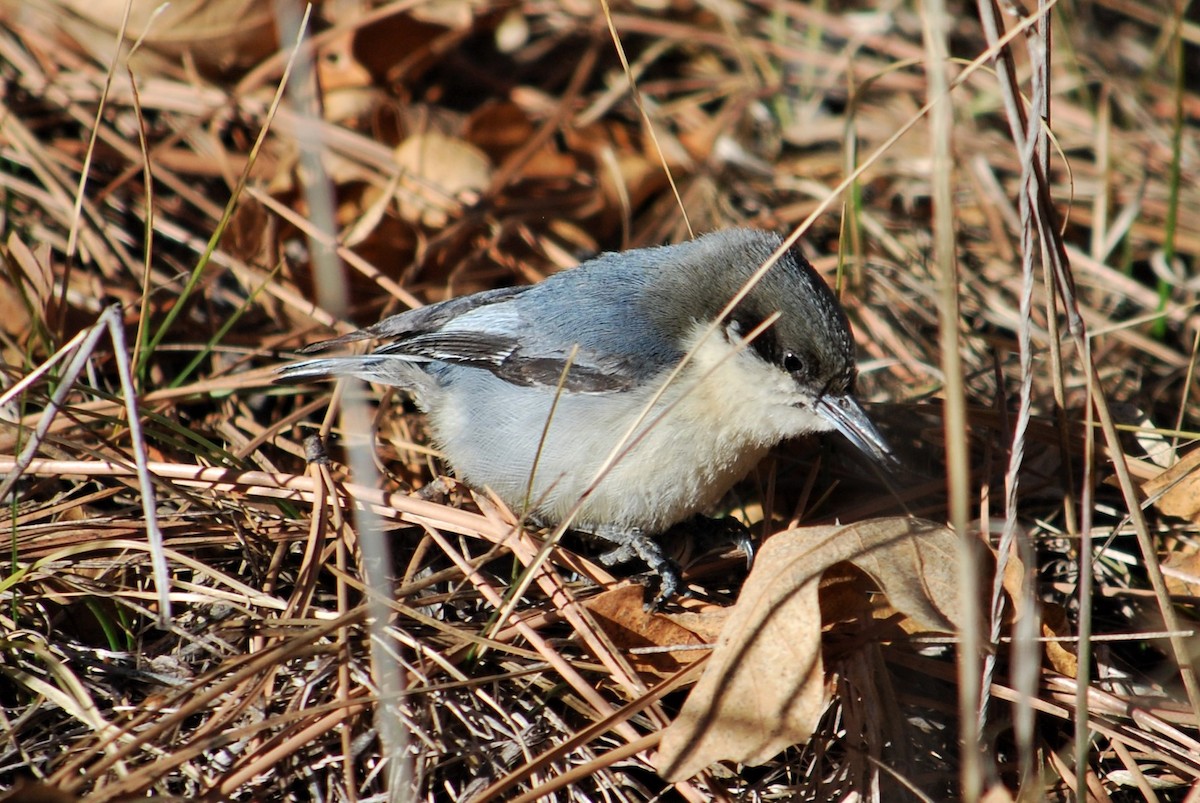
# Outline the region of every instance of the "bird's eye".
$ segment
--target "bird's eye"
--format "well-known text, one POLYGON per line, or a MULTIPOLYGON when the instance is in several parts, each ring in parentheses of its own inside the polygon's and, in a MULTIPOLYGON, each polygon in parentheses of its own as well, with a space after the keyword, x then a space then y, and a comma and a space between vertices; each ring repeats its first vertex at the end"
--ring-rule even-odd
POLYGON ((793 375, 802 375, 807 373, 808 366, 805 360, 795 353, 789 352, 784 356, 783 362, 783 366, 786 371, 793 375))

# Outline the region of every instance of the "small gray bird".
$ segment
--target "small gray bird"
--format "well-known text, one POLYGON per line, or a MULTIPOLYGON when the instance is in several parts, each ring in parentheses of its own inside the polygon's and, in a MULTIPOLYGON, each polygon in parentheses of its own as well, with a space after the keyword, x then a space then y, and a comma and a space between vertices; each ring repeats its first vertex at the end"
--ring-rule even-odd
POLYGON ((370 354, 311 359, 282 367, 284 378, 348 376, 402 388, 426 414, 437 445, 462 481, 490 489, 514 509, 542 525, 558 525, 575 509, 571 527, 617 544, 612 559, 642 558, 663 580, 659 601, 676 593, 679 569, 664 557, 653 537, 713 507, 773 446, 790 437, 836 429, 882 465, 893 463, 893 455, 853 395, 856 372, 853 341, 844 311, 815 270, 796 252, 784 255, 714 331, 705 335, 721 311, 782 242, 777 235, 734 228, 681 244, 604 254, 534 285, 491 290, 394 315, 364 330, 306 347, 307 353, 370 338, 386 342, 370 354), (618 460, 602 475, 600 469, 632 428, 618 460), (750 341, 745 338, 776 313, 778 318, 750 341), (687 363, 659 393, 687 354, 687 363))

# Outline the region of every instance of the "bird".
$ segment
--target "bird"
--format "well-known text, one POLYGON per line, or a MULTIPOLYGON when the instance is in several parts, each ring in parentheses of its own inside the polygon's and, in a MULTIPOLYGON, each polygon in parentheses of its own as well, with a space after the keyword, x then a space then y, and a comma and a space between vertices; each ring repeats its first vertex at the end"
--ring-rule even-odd
POLYGON ((723 318, 720 314, 782 244, 777 233, 747 228, 719 230, 682 243, 605 253, 531 285, 492 289, 401 312, 364 329, 303 348, 307 355, 366 339, 382 342, 373 352, 303 359, 280 368, 283 380, 352 377, 402 389, 426 415, 434 443, 456 475, 470 487, 489 489, 514 510, 540 526, 560 525, 601 538, 615 547, 603 557, 611 564, 639 556, 662 581, 655 605, 675 595, 682 584, 678 567, 663 552, 658 540, 670 529, 708 513, 776 444, 796 436, 837 430, 879 465, 894 469, 897 460, 855 396, 856 366, 854 339, 843 307, 815 269, 794 249, 785 251, 723 318))

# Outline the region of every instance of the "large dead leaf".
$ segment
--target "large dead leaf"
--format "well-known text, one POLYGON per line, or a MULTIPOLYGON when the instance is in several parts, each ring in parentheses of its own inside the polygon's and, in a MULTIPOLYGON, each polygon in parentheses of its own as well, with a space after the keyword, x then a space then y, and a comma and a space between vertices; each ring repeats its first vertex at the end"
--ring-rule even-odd
MULTIPOLYGON (((700 636, 664 615, 646 611, 644 603, 644 587, 635 584, 620 586, 589 600, 585 604, 615 646, 625 651, 641 648, 673 648, 698 646, 706 643, 700 636)), ((687 665, 699 660, 707 652, 683 649, 679 650, 628 656, 637 672, 660 678, 668 677, 687 665)))
POLYGON ((659 772, 671 782, 689 777, 716 761, 729 760, 754 765, 763 763, 788 746, 808 740, 824 708, 824 673, 821 655, 821 618, 817 588, 823 571, 838 562, 850 561, 872 577, 897 609, 930 630, 953 631, 959 618, 956 535, 941 524, 906 518, 886 518, 845 526, 816 527, 782 533, 766 541, 700 680, 677 718, 665 731, 657 761, 659 772))
POLYGON ((465 141, 431 131, 410 136, 395 149, 394 160, 405 172, 405 178, 397 192, 401 217, 409 222, 420 223, 435 228, 445 225, 452 213, 457 214, 460 196, 479 192, 487 188, 491 175, 491 166, 486 154, 465 141))

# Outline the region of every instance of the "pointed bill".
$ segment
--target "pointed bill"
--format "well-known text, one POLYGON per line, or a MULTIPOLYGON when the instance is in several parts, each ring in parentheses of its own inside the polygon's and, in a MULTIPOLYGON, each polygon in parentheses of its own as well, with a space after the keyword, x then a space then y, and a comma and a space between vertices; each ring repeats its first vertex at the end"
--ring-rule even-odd
POLYGON ((856 399, 848 395, 838 396, 824 395, 816 402, 816 410, 859 449, 881 465, 889 469, 897 469, 900 464, 888 445, 872 423, 856 399))

